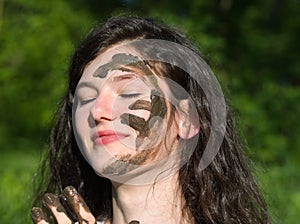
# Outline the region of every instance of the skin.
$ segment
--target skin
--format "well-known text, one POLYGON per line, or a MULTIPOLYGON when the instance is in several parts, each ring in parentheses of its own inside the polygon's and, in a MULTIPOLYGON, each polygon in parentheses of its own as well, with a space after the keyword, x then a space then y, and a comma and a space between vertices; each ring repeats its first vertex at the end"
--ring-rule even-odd
MULTIPOLYGON (((131 53, 127 52, 121 53, 118 51, 110 56, 101 56, 95 60, 99 63, 91 63, 84 72, 82 78, 79 82, 78 87, 88 82, 88 85, 94 85, 93 88, 97 89, 96 93, 92 93, 91 101, 87 100, 87 104, 82 107, 79 105, 75 111, 75 125, 78 129, 79 142, 82 142, 83 154, 95 170, 100 175, 123 175, 140 167, 137 166, 151 163, 151 161, 158 160, 162 157, 161 152, 167 150, 160 150, 162 139, 160 135, 163 123, 166 118, 167 112, 167 104, 162 90, 158 82, 157 76, 153 72, 150 65, 131 53), (106 153, 98 147, 98 150, 91 151, 89 149, 93 148, 93 144, 88 141, 86 135, 87 131, 83 131, 82 127, 87 123, 76 123, 81 121, 89 112, 83 112, 85 107, 92 108, 93 105, 99 105, 97 108, 103 110, 103 105, 110 105, 114 102, 113 106, 121 111, 125 111, 125 113, 115 115, 118 119, 114 118, 113 122, 106 126, 107 121, 114 112, 111 108, 107 109, 105 119, 97 121, 97 115, 90 119, 95 119, 97 123, 89 125, 95 128, 100 127, 111 129, 111 124, 117 124, 119 130, 126 129, 125 133, 130 133, 132 143, 130 149, 124 144, 113 143, 105 146, 106 153), (123 96, 116 91, 124 88, 126 92, 127 84, 129 89, 131 85, 136 86, 133 90, 143 96, 142 98, 138 97, 128 104, 129 100, 118 100, 115 95, 123 96), (99 161, 103 161, 100 165, 99 161)), ((77 88, 79 102, 81 97, 81 92, 88 92, 87 88, 81 91, 80 87, 77 88)), ((86 130, 91 129, 86 126, 86 130)))
MULTIPOLYGON (((80 147, 85 158, 99 175, 107 174, 126 174, 135 169, 137 165, 148 164, 163 157, 163 153, 169 150, 164 148, 166 144, 171 148, 176 145, 178 133, 177 127, 173 122, 168 131, 168 140, 159 144, 154 143, 160 138, 162 120, 167 120, 169 108, 160 86, 159 81, 151 71, 151 67, 145 62, 128 52, 115 54, 112 50, 99 56, 87 66, 78 85, 83 84, 89 86, 79 90, 74 117, 76 126, 81 128, 78 135, 82 140, 83 149, 80 147), (89 140, 92 133, 98 130, 97 128, 111 129, 114 121, 122 131, 129 130, 135 142, 135 151, 118 141, 107 145, 105 149, 93 146, 93 142, 89 140), (115 79, 125 83, 137 80, 142 90, 143 97, 132 100, 126 99, 127 105, 118 104, 120 110, 125 112, 115 115, 112 110, 112 103, 121 95, 116 91, 122 88, 113 89, 120 83, 110 81, 115 79), (111 163, 111 157, 107 159, 107 152, 116 159, 111 163), (130 74, 135 72, 144 76, 135 77, 130 74), (81 100, 81 93, 84 93, 81 100)), ((112 180, 113 192, 113 215, 112 219, 114 224, 159 223, 169 224, 174 223, 190 223, 182 217, 183 198, 177 189, 178 183, 178 172, 168 178, 155 183, 155 188, 152 183, 139 186, 123 184, 112 180)), ((62 193, 66 201, 71 207, 79 223, 95 223, 95 219, 82 198, 73 187, 67 187, 62 193)), ((52 194, 45 194, 44 203, 51 212, 58 224, 73 223, 63 207, 59 197, 52 194)), ((40 208, 33 208, 31 215, 33 222, 37 224, 49 223, 40 208)), ((149 175, 147 169, 144 175, 149 175)), ((106 223, 112 223, 108 219, 106 223)))
POLYGON ((137 147, 138 147, 143 144, 143 140, 147 137, 149 137, 150 132, 153 127, 155 123, 150 124, 150 122, 154 117, 158 116, 163 119, 165 117, 167 108, 163 98, 158 95, 155 95, 156 90, 152 90, 151 93, 151 102, 138 100, 133 104, 129 106, 129 109, 133 110, 137 110, 142 109, 151 111, 150 112, 150 117, 146 120, 135 115, 130 114, 126 113, 127 114, 122 114, 121 117, 122 118, 121 122, 128 125, 133 128, 139 132, 138 137, 139 140, 142 139, 142 141, 137 143, 137 147))
MULTIPOLYGON (((151 102, 143 100, 138 100, 132 104, 127 107, 131 110, 146 110, 150 111, 150 117, 146 120, 143 118, 127 113, 121 115, 122 119, 121 122, 128 125, 138 131, 137 143, 136 144, 138 148, 142 145, 145 138, 150 136, 149 134, 151 127, 149 123, 154 116, 159 116, 162 118, 164 118, 166 114, 166 104, 164 98, 160 96, 160 92, 152 88, 150 98, 151 102)), ((97 69, 98 73, 97 73, 96 77, 105 78, 110 70, 114 70, 129 71, 128 66, 132 70, 136 70, 140 73, 142 73, 146 76, 150 76, 151 77, 152 84, 156 84, 155 86, 159 89, 157 82, 153 76, 150 66, 146 61, 141 61, 138 57, 131 54, 126 54, 117 54, 112 57, 112 61, 102 66, 97 69)))
MULTIPOLYGON (((149 133, 159 133, 159 128, 160 126, 158 122, 157 117, 164 118, 166 111, 166 105, 162 97, 152 94, 151 97, 151 102, 143 100, 138 100, 134 103, 129 106, 129 109, 134 110, 139 110, 141 109, 150 111, 150 117, 146 120, 143 118, 127 113, 121 115, 121 123, 125 124, 139 132, 136 142, 137 149, 146 143, 148 146, 152 144, 156 141, 157 136, 152 135, 149 133), (152 124, 149 122, 152 121, 152 124)), ((150 146, 148 150, 144 150, 137 154, 133 157, 126 155, 121 157, 114 163, 109 166, 105 169, 103 171, 104 174, 114 173, 119 174, 124 174, 132 170, 136 167, 133 165, 140 165, 145 163, 149 160, 153 160, 157 155, 160 147, 152 148, 150 146)))
MULTIPOLYGON (((165 101, 158 90, 151 89, 150 102, 146 100, 137 100, 127 107, 130 110, 145 110, 150 112, 150 116, 146 119, 135 115, 131 113, 125 113, 120 116, 122 124, 125 124, 137 131, 136 144, 137 151, 138 150, 146 145, 148 149, 138 152, 136 155, 132 156, 128 154, 120 157, 113 163, 107 166, 102 172, 104 174, 116 174, 121 175, 129 172, 135 169, 136 165, 140 165, 144 164, 148 161, 152 160, 158 155, 159 147, 154 148, 151 145, 157 141, 158 136, 153 133, 159 133, 160 124, 158 118, 162 119, 165 118, 167 111, 167 106, 165 101)), ((95 77, 105 78, 109 70, 119 69, 123 71, 130 71, 134 70, 145 75, 151 77, 150 82, 159 89, 157 82, 149 68, 148 64, 144 61, 138 61, 138 57, 128 54, 117 54, 112 57, 112 62, 111 62, 99 67, 99 74, 95 77), (129 63, 125 65, 121 63, 129 63)))
MULTIPOLYGON (((175 216, 172 216, 168 213, 162 213, 165 217, 161 221, 156 217, 156 213, 162 211, 159 209, 161 205, 157 202, 159 197, 163 196, 163 201, 165 205, 169 205, 170 201, 165 199, 165 194, 161 193, 165 191, 172 193, 168 195, 173 195, 178 200, 178 194, 174 193, 171 187, 175 185, 168 185, 164 187, 164 191, 158 191, 154 191, 150 190, 151 186, 145 189, 144 187, 139 189, 140 193, 146 192, 152 195, 153 200, 155 201, 142 199, 143 203, 147 202, 150 206, 155 205, 154 209, 155 213, 147 212, 148 216, 153 216, 156 223, 178 223, 178 221, 181 223, 188 223, 180 218, 179 214, 180 214, 181 207, 180 203, 176 203, 176 206, 171 206, 177 211, 174 211, 175 216), (171 221, 173 222, 166 222, 171 221)), ((72 211, 76 214, 76 220, 81 224, 95 224, 96 221, 83 199, 78 193, 74 187, 68 185, 63 192, 63 196, 71 207, 72 211)), ((44 198, 44 204, 51 212, 58 224, 74 223, 74 221, 68 216, 66 211, 60 202, 59 197, 53 194, 47 193, 44 198)), ((48 224, 50 223, 46 218, 41 208, 33 207, 31 212, 31 216, 33 223, 38 224, 48 224)), ((149 223, 155 223, 152 221, 147 220, 144 222, 138 221, 137 219, 130 219, 132 220, 126 223, 130 224, 149 223)), ((120 224, 125 223, 116 216, 114 223, 109 220, 105 221, 105 224, 120 223, 120 224)), ((143 206, 137 206, 134 210, 139 211, 140 209, 144 210, 146 208, 143 206)), ((118 206, 115 206, 115 210, 116 214, 120 214, 122 212, 116 212, 118 208, 118 206)), ((135 200, 131 203, 134 207, 138 200, 135 200)), ((156 187, 159 188, 161 183, 158 183, 156 187)), ((137 196, 136 199, 140 199, 140 196, 137 196)), ((136 189, 130 189, 133 190, 136 192, 136 189)), ((130 186, 124 186, 127 188, 130 186)), ((116 199, 119 200, 120 198, 116 199)))
MULTIPOLYGON (((137 154, 137 144, 139 137, 139 131, 133 128, 134 123, 131 122, 131 124, 125 122, 121 123, 121 114, 116 114, 117 118, 110 122, 110 117, 112 113, 119 113, 117 112, 110 112, 107 110, 106 114, 100 113, 108 118, 97 121, 91 125, 94 130, 99 129, 119 130, 130 135, 131 140, 132 144, 120 144, 124 142, 115 142, 112 144, 101 146, 96 146, 99 150, 89 153, 89 148, 95 147, 92 142, 82 142, 85 144, 84 151, 91 159, 87 158, 88 161, 92 161, 95 157, 91 154, 93 153, 100 157, 101 152, 102 154, 101 159, 103 162, 102 164, 106 164, 103 160, 104 156, 103 157, 104 150, 100 151, 100 148, 104 148, 107 152, 114 156, 117 160, 121 160, 121 156, 123 159, 137 154), (114 128, 114 125, 116 125, 121 128, 114 128)), ((106 90, 107 88, 107 93, 101 93, 99 105, 102 104, 110 105, 111 108, 111 101, 116 102, 115 107, 121 111, 125 111, 132 116, 135 115, 135 119, 146 120, 149 118, 150 110, 147 108, 140 110, 132 110, 128 108, 135 103, 136 99, 124 99, 121 97, 115 98, 114 94, 110 95, 112 88, 119 86, 118 89, 122 89, 122 86, 129 82, 134 82, 135 77, 128 77, 131 76, 127 73, 128 78, 120 81, 121 84, 115 84, 115 82, 110 82, 111 78, 115 77, 119 77, 124 74, 122 71, 118 70, 114 72, 115 76, 108 76, 107 82, 97 77, 96 79, 99 79, 101 83, 98 85, 105 85, 101 91, 106 90), (101 100, 105 98, 105 101, 101 100)), ((80 139, 88 139, 84 136, 87 132, 82 129, 82 125, 77 125, 80 127, 79 131, 80 139)), ((141 102, 150 101, 150 97, 146 91, 143 95, 143 99, 138 98, 141 102)), ((82 112, 83 115, 78 114, 78 122, 89 112, 86 110, 88 112, 82 112)), ((91 108, 93 103, 87 104, 85 108, 91 108)), ((82 107, 83 109, 79 108, 79 114, 86 109, 82 107)), ((101 171, 100 167, 95 169, 101 171)), ((96 114, 92 117, 96 117, 99 115, 96 114)), ((108 159, 107 164, 111 163, 108 159)), ((88 130, 89 126, 84 129, 88 130)), ((150 93, 150 89, 146 90, 150 93)), ((102 169, 106 167, 103 165, 102 169)), ((148 87, 144 84, 145 88, 148 87)), ((98 158, 97 164, 99 160, 98 158)))
MULTIPOLYGON (((63 194, 67 201, 67 203, 71 206, 72 210, 76 215, 77 219, 80 224, 94 224, 96 221, 83 199, 78 193, 74 187, 69 186, 64 189, 63 194)), ((47 193, 44 197, 43 202, 46 207, 50 210, 53 216, 59 224, 72 224, 73 222, 62 205, 60 201, 58 196, 53 194, 47 193)), ((41 208, 35 207, 31 210, 31 215, 32 221, 36 224, 45 224, 49 223, 44 214, 41 208)))
POLYGON ((30 215, 33 222, 37 224, 49 224, 49 223, 44 214, 41 208, 37 207, 33 207, 30 215))

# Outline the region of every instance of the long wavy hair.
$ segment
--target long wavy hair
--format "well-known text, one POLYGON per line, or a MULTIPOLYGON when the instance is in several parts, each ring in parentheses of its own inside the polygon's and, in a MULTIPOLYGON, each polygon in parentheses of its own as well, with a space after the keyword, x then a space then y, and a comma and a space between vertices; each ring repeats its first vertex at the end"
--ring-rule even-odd
MULTIPOLYGON (((145 39, 160 39, 174 42, 187 47, 200 56, 197 49, 182 33, 155 20, 136 17, 114 17, 92 30, 78 47, 71 59, 69 71, 68 89, 62 100, 55 117, 55 124, 52 130, 50 140, 50 149, 42 164, 37 192, 34 204, 39 205, 44 192, 60 193, 66 186, 73 185, 83 197, 94 215, 100 220, 112 218, 112 188, 110 180, 101 177, 95 174, 93 170, 85 160, 80 152, 73 133, 72 122, 72 103, 76 87, 87 64, 97 57, 100 51, 112 45, 126 40, 145 39)), ((199 139, 196 148, 189 160, 179 171, 179 187, 185 200, 183 211, 190 215, 196 224, 220 223, 224 224, 243 223, 271 223, 264 200, 250 170, 249 162, 246 157, 236 129, 230 109, 227 104, 226 132, 220 148, 212 163, 204 170, 199 169, 199 163, 210 133, 207 129, 200 129, 199 139)), ((200 87, 194 80, 183 77, 175 77, 176 81, 188 91, 196 106, 198 112, 201 127, 211 127, 210 111, 205 95, 200 87)))

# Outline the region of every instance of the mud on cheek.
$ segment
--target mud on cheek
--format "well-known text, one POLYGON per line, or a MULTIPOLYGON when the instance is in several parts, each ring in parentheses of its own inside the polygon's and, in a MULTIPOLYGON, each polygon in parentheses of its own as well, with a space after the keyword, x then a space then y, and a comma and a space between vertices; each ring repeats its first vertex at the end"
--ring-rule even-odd
POLYGON ((136 130, 138 134, 136 142, 137 151, 135 155, 129 154, 119 157, 116 161, 109 165, 102 171, 104 175, 121 175, 136 169, 138 165, 142 165, 152 161, 154 161, 161 149, 161 144, 163 143, 158 142, 160 136, 162 125, 164 124, 163 120, 165 117, 167 109, 165 101, 162 97, 153 94, 150 98, 151 102, 144 100, 138 100, 134 103, 127 107, 132 110, 145 110, 150 111, 150 115, 147 120, 130 113, 125 113, 121 115, 121 123, 125 124, 136 130))
POLYGON ((151 102, 144 100, 138 100, 127 108, 131 110, 145 110, 150 111, 150 115, 147 120, 138 116, 129 113, 125 113, 121 115, 121 123, 125 124, 138 131, 138 137, 137 135, 136 146, 138 150, 142 146, 147 147, 145 148, 149 148, 158 143, 152 142, 158 139, 159 135, 159 128, 164 124, 163 120, 165 117, 167 111, 167 107, 164 98, 160 96, 158 92, 152 89, 150 98, 151 102), (146 142, 148 142, 149 146, 145 145, 146 142))

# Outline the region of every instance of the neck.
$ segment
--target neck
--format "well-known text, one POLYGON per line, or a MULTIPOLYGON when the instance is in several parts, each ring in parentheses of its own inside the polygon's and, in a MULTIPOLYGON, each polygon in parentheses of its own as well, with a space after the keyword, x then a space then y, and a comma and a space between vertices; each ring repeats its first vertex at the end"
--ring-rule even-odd
POLYGON ((113 183, 113 196, 112 200, 113 204, 113 224, 127 224, 134 220, 139 221, 140 224, 157 223, 173 224, 176 223, 185 223, 182 209, 184 202, 180 189, 178 189, 178 180, 176 175, 160 181, 154 184, 138 186, 136 185, 128 185, 113 183))

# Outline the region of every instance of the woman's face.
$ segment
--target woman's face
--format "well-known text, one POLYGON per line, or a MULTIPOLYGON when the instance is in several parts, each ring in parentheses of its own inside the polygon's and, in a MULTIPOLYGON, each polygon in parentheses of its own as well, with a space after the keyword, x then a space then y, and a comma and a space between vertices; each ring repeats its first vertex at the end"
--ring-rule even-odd
MULTIPOLYGON (((176 128, 172 121, 169 126, 168 135, 166 139, 167 124, 170 113, 171 102, 169 102, 170 96, 169 88, 163 79, 152 73, 151 66, 139 59, 139 54, 129 47, 124 47, 116 46, 105 51, 88 64, 84 71, 76 89, 75 98, 73 109, 73 123, 76 139, 80 149, 85 158, 98 175, 109 177, 120 177, 132 174, 136 175, 147 172, 155 165, 169 154, 177 144, 177 137, 176 128)), ((127 177, 118 179, 118 181, 126 181, 127 177)))

